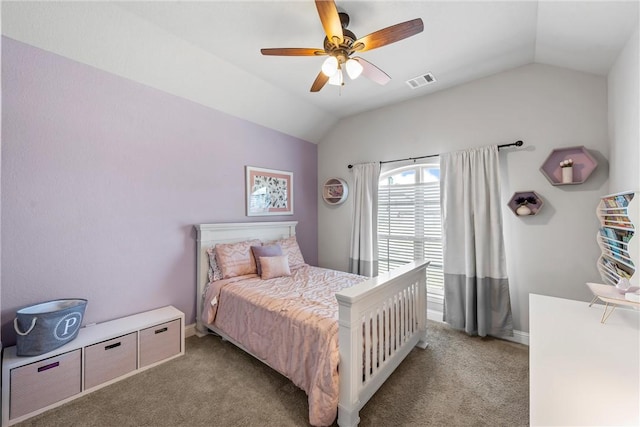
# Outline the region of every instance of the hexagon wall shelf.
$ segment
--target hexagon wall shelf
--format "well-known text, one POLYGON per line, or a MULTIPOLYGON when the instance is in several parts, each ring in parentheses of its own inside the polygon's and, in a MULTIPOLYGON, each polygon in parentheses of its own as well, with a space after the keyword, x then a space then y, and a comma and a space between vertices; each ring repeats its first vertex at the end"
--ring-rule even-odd
POLYGON ((509 201, 508 206, 516 216, 531 216, 535 215, 539 212, 542 207, 544 203, 542 199, 536 192, 532 191, 523 191, 521 192, 515 192, 509 201), (526 199, 531 197, 535 199, 535 203, 528 202, 527 205, 532 212, 528 215, 518 215, 517 210, 520 205, 516 200, 520 198, 526 199))
POLYGON ((541 173, 547 178, 552 185, 564 185, 581 184, 585 182, 598 165, 597 161, 584 146, 571 147, 555 149, 551 152, 540 168, 541 173), (573 159, 573 178, 572 182, 562 182, 562 171, 560 166, 560 162, 568 159, 573 159))

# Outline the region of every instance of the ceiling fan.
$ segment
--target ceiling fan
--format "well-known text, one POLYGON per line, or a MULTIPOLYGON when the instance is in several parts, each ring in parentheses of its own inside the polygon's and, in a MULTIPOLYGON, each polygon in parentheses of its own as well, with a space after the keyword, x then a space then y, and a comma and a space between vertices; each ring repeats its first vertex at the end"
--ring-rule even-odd
POLYGON ((375 49, 415 35, 423 31, 424 26, 422 20, 418 18, 381 29, 359 39, 347 27, 349 23, 349 16, 343 12, 338 12, 335 2, 331 0, 316 0, 315 2, 326 36, 324 40, 324 48, 265 48, 260 50, 263 55, 290 56, 328 56, 311 87, 310 92, 319 92, 327 83, 340 86, 344 85, 343 68, 352 80, 361 74, 379 84, 383 85, 389 82, 391 78, 383 71, 371 63, 360 57, 352 57, 353 54, 375 49))

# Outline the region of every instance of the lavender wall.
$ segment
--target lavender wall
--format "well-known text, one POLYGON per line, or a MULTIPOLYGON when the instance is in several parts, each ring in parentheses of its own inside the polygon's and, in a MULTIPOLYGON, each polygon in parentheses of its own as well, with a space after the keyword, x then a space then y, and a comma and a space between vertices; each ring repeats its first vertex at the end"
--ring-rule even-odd
POLYGON ((55 298, 83 297, 89 300, 84 323, 98 322, 170 304, 185 312, 187 324, 195 321, 195 235, 193 223, 298 220, 298 240, 308 263, 317 264, 317 154, 316 145, 248 122, 7 38, 2 39, 2 154, 1 158, 2 260, 2 341, 8 345, 16 341, 11 324, 17 308, 55 298), (244 165, 294 171, 294 216, 245 217, 244 165))

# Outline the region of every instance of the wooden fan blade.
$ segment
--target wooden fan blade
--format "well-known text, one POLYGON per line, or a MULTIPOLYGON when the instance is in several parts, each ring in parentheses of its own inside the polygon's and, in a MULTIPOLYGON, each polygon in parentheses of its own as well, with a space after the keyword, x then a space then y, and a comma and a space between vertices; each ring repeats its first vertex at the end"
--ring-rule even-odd
POLYGON ((412 36, 423 31, 424 27, 423 22, 420 18, 401 23, 382 29, 356 40, 353 45, 353 49, 359 52, 370 50, 384 46, 412 36))
POLYGON ((316 0, 315 2, 319 15, 322 24, 329 41, 333 42, 336 46, 343 42, 343 35, 342 26, 335 2, 332 0, 316 0))
POLYGON ((264 55, 292 56, 317 56, 326 55, 326 52, 324 50, 315 48, 263 48, 260 52, 264 55))
POLYGON ((391 77, 379 68, 373 64, 359 57, 354 57, 353 59, 358 61, 363 67, 362 75, 377 83, 381 85, 386 85, 391 79, 391 77))
POLYGON ((329 77, 325 75, 321 70, 311 87, 310 92, 317 92, 321 90, 329 80, 329 77))

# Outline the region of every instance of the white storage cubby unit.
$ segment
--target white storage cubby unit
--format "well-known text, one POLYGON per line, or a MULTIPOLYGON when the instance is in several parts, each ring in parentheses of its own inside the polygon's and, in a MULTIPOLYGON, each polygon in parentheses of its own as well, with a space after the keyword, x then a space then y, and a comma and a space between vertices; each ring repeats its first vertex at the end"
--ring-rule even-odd
POLYGON ((640 238, 637 234, 638 208, 638 197, 636 192, 623 192, 602 197, 597 208, 597 214, 600 224, 600 228, 596 238, 602 253, 598 261, 598 269, 605 284, 610 285, 616 285, 621 278, 627 278, 632 286, 639 286, 639 275, 635 272, 640 261, 639 246, 640 238))
POLYGON ((74 340, 50 352, 38 356, 20 357, 16 355, 16 347, 5 348, 2 364, 2 426, 9 426, 141 371, 184 354, 184 313, 171 306, 162 308, 82 328, 74 340))

